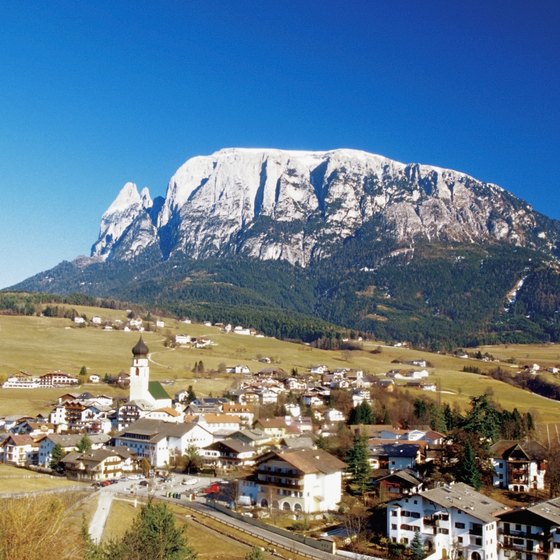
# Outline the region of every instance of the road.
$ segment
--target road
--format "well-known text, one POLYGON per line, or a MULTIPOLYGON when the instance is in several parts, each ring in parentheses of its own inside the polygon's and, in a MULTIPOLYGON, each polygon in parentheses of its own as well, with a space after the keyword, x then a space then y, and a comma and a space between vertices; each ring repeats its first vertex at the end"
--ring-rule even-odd
POLYGON ((236 528, 241 531, 250 533, 260 538, 269 543, 277 545, 286 550, 309 556, 318 560, 341 560, 341 556, 331 554, 323 552, 304 544, 283 536, 277 534, 262 528, 251 525, 214 509, 199 501, 194 502, 182 503, 182 505, 192 510, 197 511, 236 528))
POLYGON ((98 504, 89 526, 89 533, 94 543, 99 543, 103 535, 104 528, 108 517, 114 495, 112 492, 98 492, 98 504))

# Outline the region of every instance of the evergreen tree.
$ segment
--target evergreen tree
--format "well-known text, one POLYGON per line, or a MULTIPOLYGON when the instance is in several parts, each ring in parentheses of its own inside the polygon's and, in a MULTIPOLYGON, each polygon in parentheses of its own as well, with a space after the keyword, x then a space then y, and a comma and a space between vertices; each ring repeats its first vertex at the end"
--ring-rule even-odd
POLYGON ((352 476, 352 480, 356 485, 361 493, 363 494, 369 484, 371 475, 371 468, 369 462, 369 457, 367 441, 367 437, 359 434, 354 435, 353 445, 348 452, 346 459, 348 464, 348 468, 352 476))
POLYGON ((92 447, 92 442, 88 435, 84 434, 78 443, 76 447, 79 452, 82 453, 89 451, 92 447))
POLYGON ((56 443, 51 452, 51 459, 49 465, 50 468, 57 471, 61 470, 62 466, 61 462, 65 454, 63 449, 60 444, 56 443))
POLYGON ((195 560, 198 555, 188 546, 183 529, 177 527, 174 516, 165 503, 149 503, 142 507, 132 526, 124 535, 120 541, 112 543, 108 548, 107 558, 114 560, 136 560, 140 559, 159 560, 195 560))
POLYGON ((194 390, 192 385, 189 385, 187 390, 187 394, 186 399, 189 404, 197 398, 194 390))
POLYGON ((482 478, 476 462, 476 458, 471 444, 468 440, 464 447, 463 453, 459 459, 458 465, 455 471, 455 477, 457 481, 465 483, 478 490, 482 487, 482 478))
POLYGON ((410 544, 411 556, 413 560, 421 560, 424 556, 424 549, 420 533, 418 530, 416 530, 413 539, 410 544))

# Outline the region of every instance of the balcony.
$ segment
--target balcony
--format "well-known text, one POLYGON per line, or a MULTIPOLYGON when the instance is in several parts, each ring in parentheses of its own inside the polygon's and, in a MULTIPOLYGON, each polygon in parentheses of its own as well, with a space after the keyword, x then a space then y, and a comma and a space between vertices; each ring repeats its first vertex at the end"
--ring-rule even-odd
POLYGON ((255 481, 262 486, 271 487, 286 488, 296 490, 303 490, 303 484, 295 483, 291 481, 287 482, 282 481, 277 479, 271 480, 266 480, 259 478, 255 481))

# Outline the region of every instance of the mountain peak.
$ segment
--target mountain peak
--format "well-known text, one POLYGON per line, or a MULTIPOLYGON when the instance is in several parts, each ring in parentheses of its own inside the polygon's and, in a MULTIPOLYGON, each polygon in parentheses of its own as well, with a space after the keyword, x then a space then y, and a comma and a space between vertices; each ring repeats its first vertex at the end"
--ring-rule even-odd
POLYGON ((108 258, 132 258, 145 248, 157 245, 162 257, 181 253, 194 259, 236 254, 265 260, 280 259, 305 267, 313 260, 325 258, 337 251, 344 241, 377 227, 379 239, 390 237, 398 245, 407 245, 418 239, 480 243, 503 241, 519 246, 537 247, 555 251, 556 238, 540 235, 546 226, 531 207, 496 185, 482 182, 464 173, 429 165, 402 163, 376 154, 345 148, 322 151, 283 150, 268 148, 225 148, 207 156, 190 158, 171 177, 164 200, 155 205, 146 188, 139 193, 135 183, 127 183, 102 218, 99 238, 91 253, 108 258), (132 235, 133 230, 142 235, 142 240, 132 235))

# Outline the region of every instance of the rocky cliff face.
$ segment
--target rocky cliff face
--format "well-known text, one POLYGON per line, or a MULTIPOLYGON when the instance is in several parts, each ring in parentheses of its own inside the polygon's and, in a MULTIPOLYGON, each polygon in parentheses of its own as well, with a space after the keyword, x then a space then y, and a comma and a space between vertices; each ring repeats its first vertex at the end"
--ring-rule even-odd
POLYGON ((280 259, 306 267, 312 260, 328 257, 348 238, 358 236, 363 229, 375 223, 380 238, 386 234, 399 244, 411 244, 416 239, 481 243, 503 240, 515 245, 555 251, 558 238, 558 224, 533 211, 530 206, 496 185, 482 182, 462 173, 426 165, 400 163, 374 154, 352 150, 335 150, 327 152, 307 152, 255 149, 224 149, 210 156, 192 158, 179 168, 169 182, 165 199, 152 201, 146 188, 139 194, 135 185, 128 182, 103 216, 98 240, 92 248, 92 256, 113 260, 128 260, 148 249, 157 249, 162 258, 183 253, 193 258, 238 254, 265 260, 280 259))

